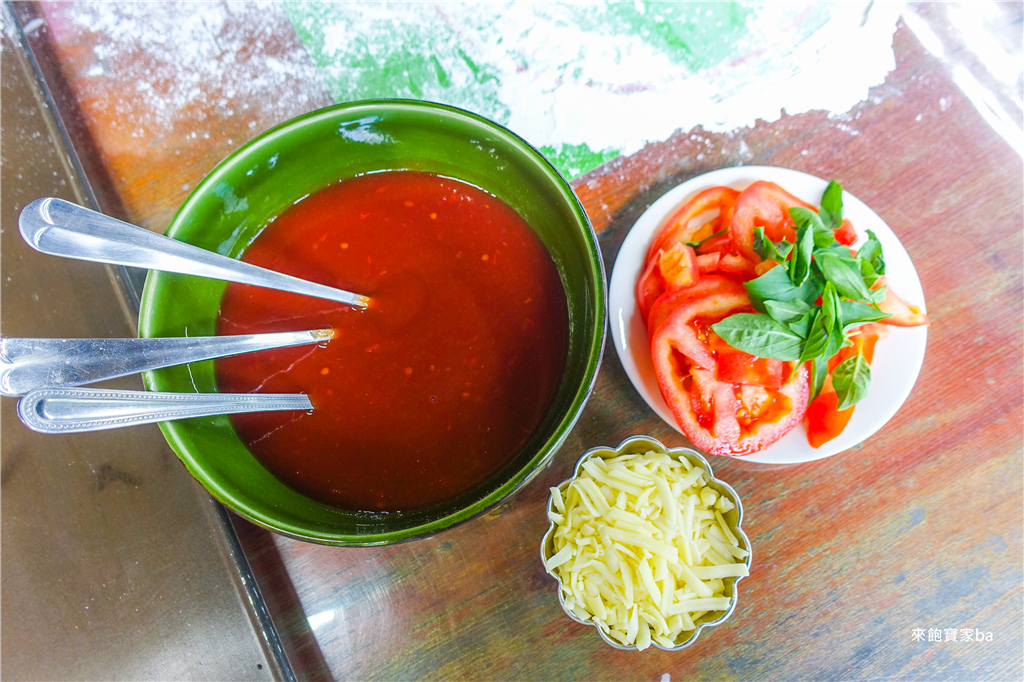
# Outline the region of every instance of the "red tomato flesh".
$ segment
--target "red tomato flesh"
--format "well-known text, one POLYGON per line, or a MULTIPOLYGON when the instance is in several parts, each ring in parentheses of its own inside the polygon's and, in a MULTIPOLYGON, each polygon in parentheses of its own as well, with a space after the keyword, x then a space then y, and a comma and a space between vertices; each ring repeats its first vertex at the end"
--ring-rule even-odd
POLYGON ((652 335, 651 352, 660 389, 679 426, 694 445, 711 454, 726 456, 740 456, 759 451, 783 436, 801 420, 806 410, 809 387, 807 369, 800 365, 778 389, 722 381, 716 378, 719 360, 709 341, 715 336, 709 330, 711 324, 732 314, 750 309, 750 301, 741 285, 681 301, 666 313, 652 335))
MULTIPOLYGON (((879 305, 879 309, 892 316, 883 320, 885 324, 904 327, 923 326, 929 324, 927 315, 923 313, 919 307, 908 304, 892 291, 892 287, 887 287, 885 298, 879 305)), ((875 288, 883 285, 887 282, 884 277, 876 281, 875 288)))
POLYGON ((783 381, 783 362, 775 359, 759 357, 742 352, 719 353, 717 359, 716 380, 736 384, 753 385, 776 389, 781 388, 783 381))
POLYGON ((711 224, 711 234, 727 227, 731 223, 733 207, 739 192, 727 187, 713 187, 701 191, 685 204, 670 218, 665 227, 658 234, 648 251, 646 262, 650 261, 658 250, 668 250, 676 244, 682 245, 691 240, 706 224, 690 225, 694 220, 706 212, 717 210, 718 214, 706 222, 711 224))
POLYGON ((842 348, 829 362, 829 372, 821 392, 808 407, 806 412, 808 441, 812 447, 818 448, 840 435, 848 424, 853 414, 855 406, 842 410, 838 409, 838 397, 831 380, 831 372, 840 362, 861 352, 869 364, 873 359, 874 348, 878 340, 889 335, 889 331, 884 325, 876 323, 868 323, 853 332, 853 345, 842 348))
POLYGON ((676 244, 666 251, 661 251, 658 258, 660 271, 667 291, 693 285, 699 277, 699 268, 693 248, 689 246, 676 244))
POLYGON ((719 275, 702 276, 697 283, 689 287, 666 293, 659 297, 652 307, 647 322, 649 336, 653 334, 672 311, 690 299, 718 292, 744 293, 745 289, 739 281, 731 278, 719 275))
POLYGON ((815 208, 789 193, 776 184, 765 181, 758 181, 746 188, 736 199, 732 220, 729 227, 729 235, 738 252, 752 262, 757 263, 761 260, 754 250, 754 228, 763 227, 766 235, 775 242, 785 239, 795 242, 795 232, 789 213, 790 208, 798 206, 817 211, 815 208))
POLYGON ((833 232, 836 241, 845 246, 851 246, 856 242, 857 236, 852 224, 849 220, 844 219, 839 228, 836 228, 833 232))

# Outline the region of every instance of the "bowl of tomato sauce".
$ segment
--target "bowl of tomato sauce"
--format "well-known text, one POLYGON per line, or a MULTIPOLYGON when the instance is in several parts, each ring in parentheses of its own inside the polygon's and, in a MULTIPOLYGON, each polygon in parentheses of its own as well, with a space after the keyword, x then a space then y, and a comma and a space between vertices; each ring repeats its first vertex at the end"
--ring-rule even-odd
POLYGON ((218 164, 190 194, 166 230, 171 237, 274 270, 370 296, 367 310, 284 292, 169 273, 150 272, 141 301, 140 337, 240 334, 323 328, 335 330, 330 343, 262 352, 148 372, 143 376, 149 391, 306 393, 315 407, 311 412, 254 413, 163 422, 159 428, 191 474, 219 501, 256 524, 298 539, 332 545, 371 545, 398 542, 435 533, 489 509, 523 486, 550 460, 576 422, 592 389, 605 344, 606 280, 595 232, 571 187, 536 149, 502 126, 464 110, 421 101, 379 100, 339 104, 292 119, 250 140, 218 164))

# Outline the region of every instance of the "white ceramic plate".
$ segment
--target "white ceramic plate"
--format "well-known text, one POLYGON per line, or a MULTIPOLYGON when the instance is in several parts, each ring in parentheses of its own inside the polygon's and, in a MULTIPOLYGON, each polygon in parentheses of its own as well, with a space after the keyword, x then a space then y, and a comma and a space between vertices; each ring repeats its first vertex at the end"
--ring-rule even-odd
MULTIPOLYGON (((668 424, 679 429, 659 390, 650 355, 647 330, 637 310, 634 292, 650 243, 672 215, 697 192, 713 186, 724 185, 741 191, 756 180, 770 180, 808 203, 817 207, 828 181, 797 171, 772 167, 747 166, 717 170, 694 178, 672 189, 652 204, 638 219, 624 240, 615 262, 610 283, 609 307, 614 345, 629 378, 650 407, 668 424)), ((895 414, 910 393, 922 366, 927 338, 927 327, 902 328, 890 326, 891 334, 877 344, 872 364, 872 380, 868 394, 857 406, 848 426, 840 436, 817 449, 808 444, 803 423, 768 448, 742 459, 754 462, 778 464, 806 462, 834 455, 855 446, 876 432, 895 414)), ((858 246, 870 228, 882 243, 888 284, 903 300, 924 310, 924 294, 913 263, 897 237, 881 218, 855 197, 844 191, 845 217, 851 220, 858 234, 858 246)))

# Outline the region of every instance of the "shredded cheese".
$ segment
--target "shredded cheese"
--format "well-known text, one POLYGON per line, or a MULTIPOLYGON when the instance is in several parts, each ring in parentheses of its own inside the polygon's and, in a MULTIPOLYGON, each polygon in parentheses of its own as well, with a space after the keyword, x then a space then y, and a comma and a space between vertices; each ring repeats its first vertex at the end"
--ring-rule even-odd
POLYGON ((682 634, 694 630, 704 614, 728 610, 733 598, 724 594, 724 580, 748 575, 747 553, 723 516, 736 506, 709 486, 707 473, 683 457, 677 459, 663 453, 648 452, 642 455, 623 455, 608 459, 593 457, 584 462, 579 475, 563 488, 551 488, 553 508, 548 513, 554 528, 550 555, 545 562, 546 570, 558 579, 565 606, 580 619, 593 622, 614 641, 643 650, 653 642, 669 648, 678 643, 682 634))

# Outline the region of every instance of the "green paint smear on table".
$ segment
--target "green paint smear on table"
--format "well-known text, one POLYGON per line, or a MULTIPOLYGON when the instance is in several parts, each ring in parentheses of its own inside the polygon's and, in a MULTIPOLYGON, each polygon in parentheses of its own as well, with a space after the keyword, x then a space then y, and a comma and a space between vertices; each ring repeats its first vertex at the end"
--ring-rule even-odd
MULTIPOLYGON (((288 17, 336 102, 393 97, 437 101, 469 110, 507 126, 513 106, 529 106, 521 102, 506 102, 501 98, 502 74, 510 74, 510 67, 566 69, 564 64, 533 64, 517 45, 517 36, 509 34, 502 17, 512 9, 504 4, 473 5, 470 17, 460 5, 417 3, 338 3, 292 0, 283 4, 288 17)), ((568 27, 591 36, 632 36, 680 66, 682 72, 710 68, 736 55, 736 43, 743 35, 752 10, 739 2, 662 3, 656 2, 609 2, 592 4, 540 3, 530 6, 536 20, 551 30, 568 27)), ((539 148, 563 174, 571 180, 618 156, 623 150, 585 143, 549 143, 539 148)), ((567 69, 566 77, 578 78, 580 67, 567 69)))
MULTIPOLYGON (((693 71, 714 66, 736 55, 735 43, 745 32, 752 9, 737 2, 645 2, 608 2, 602 6, 571 4, 563 5, 561 9, 569 11, 574 25, 583 30, 606 35, 634 35, 665 54, 674 61, 686 65, 693 71)), ((538 14, 545 12, 545 5, 537 5, 538 14)))
POLYGON ((579 145, 565 144, 557 146, 546 145, 538 148, 559 171, 565 177, 570 179, 578 177, 619 156, 619 150, 609 148, 597 151, 591 150, 589 146, 584 143, 579 145))
POLYGON ((298 35, 317 66, 323 71, 326 83, 337 102, 376 98, 404 98, 421 99, 451 104, 482 114, 500 123, 507 122, 509 115, 508 107, 498 99, 499 72, 488 65, 477 63, 462 45, 454 30, 440 21, 428 23, 418 21, 414 12, 410 12, 404 21, 388 15, 373 16, 372 6, 344 3, 287 2, 285 9, 298 35), (343 48, 332 44, 341 39, 347 40, 343 48), (325 28, 330 28, 334 35, 325 35, 325 28))

